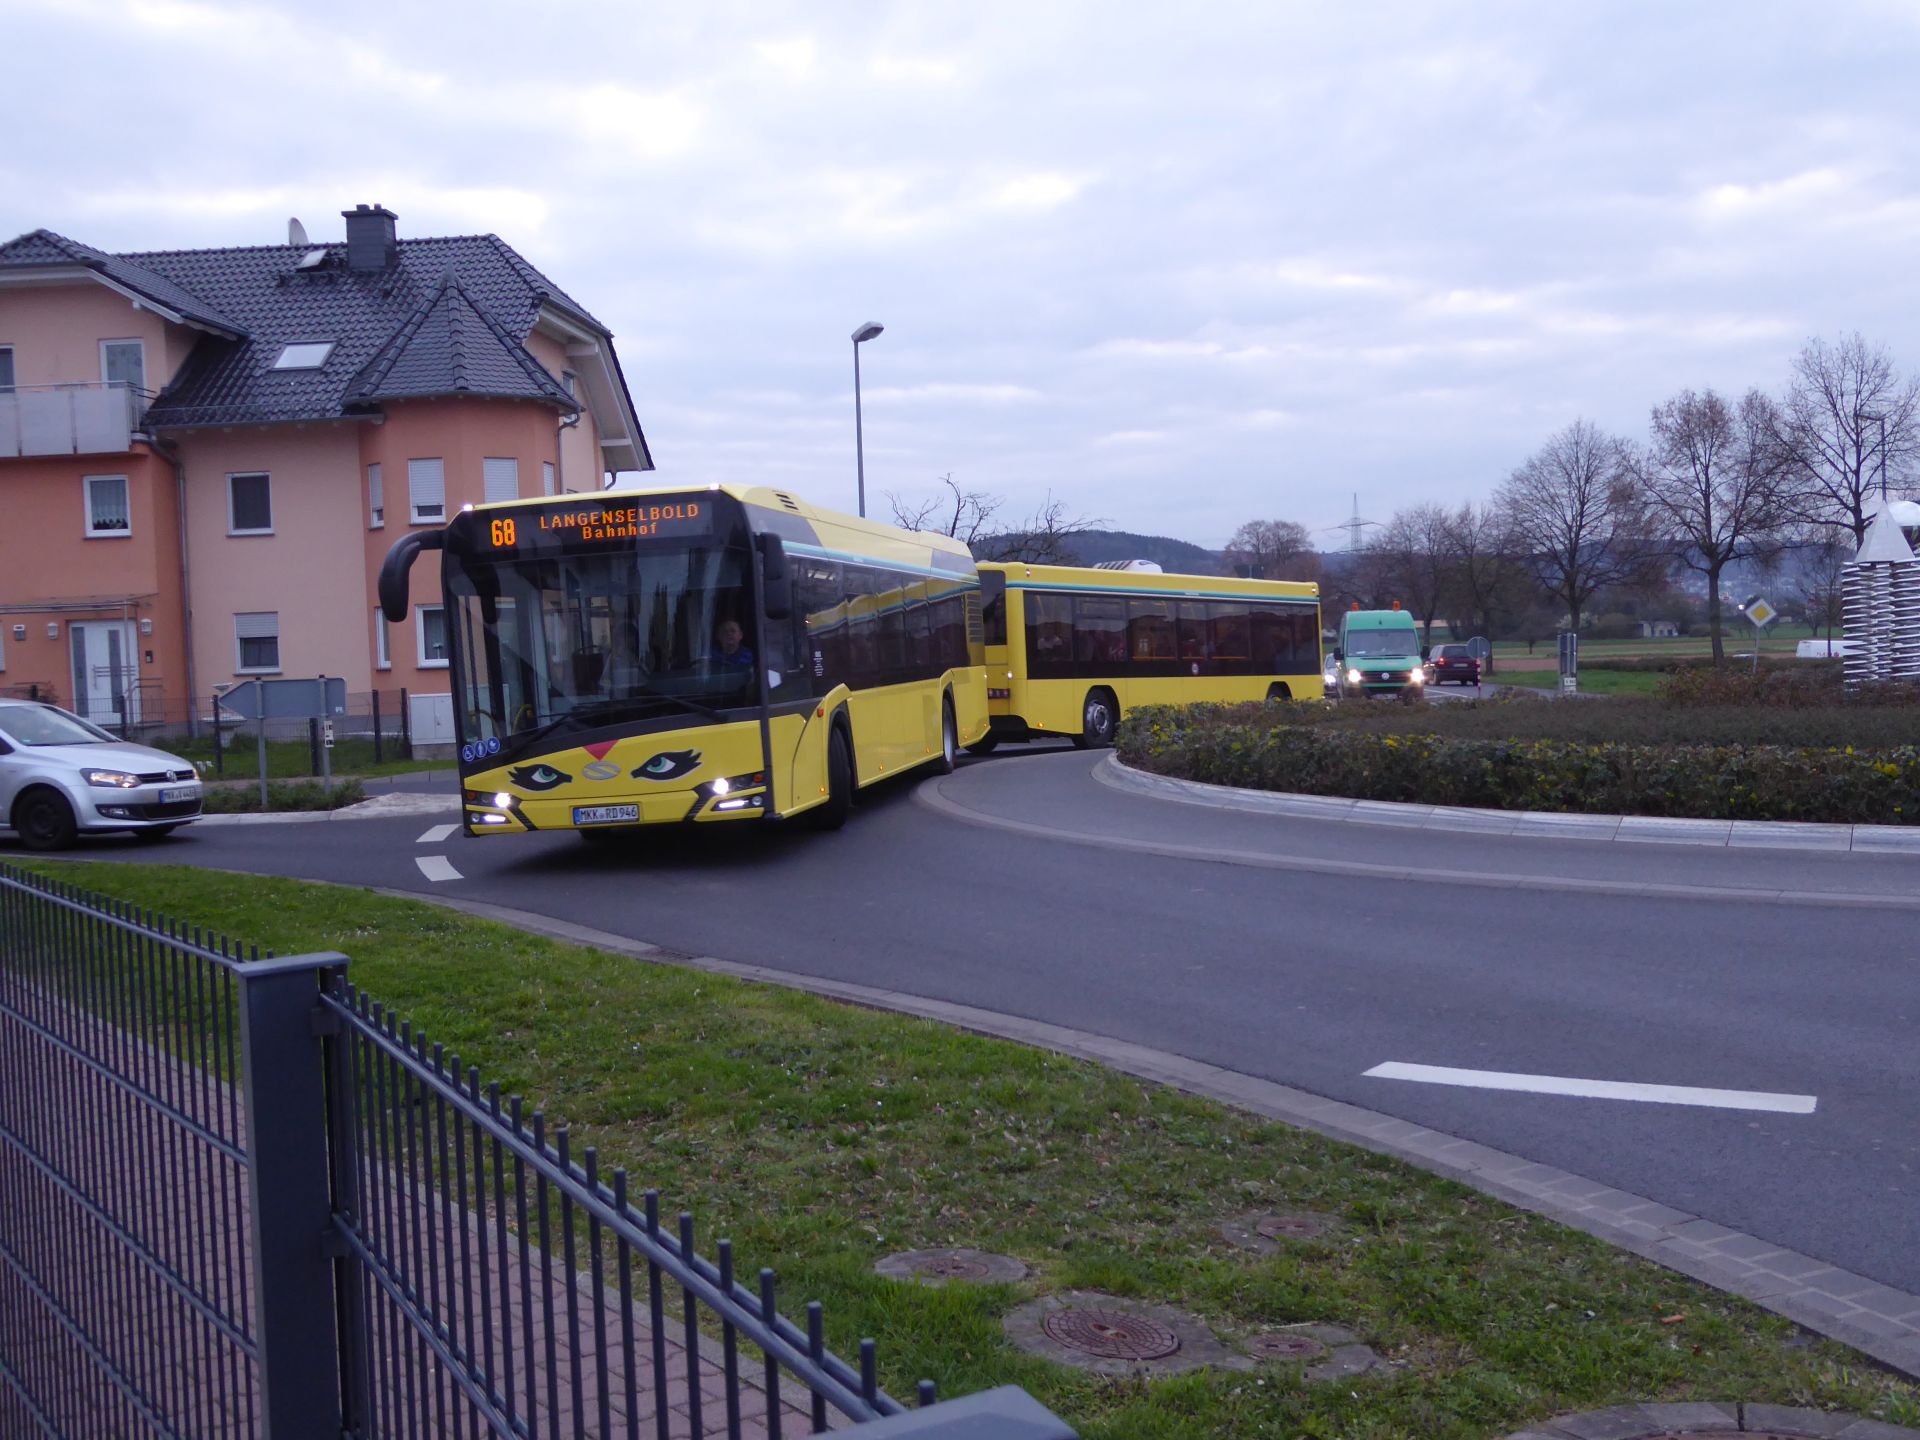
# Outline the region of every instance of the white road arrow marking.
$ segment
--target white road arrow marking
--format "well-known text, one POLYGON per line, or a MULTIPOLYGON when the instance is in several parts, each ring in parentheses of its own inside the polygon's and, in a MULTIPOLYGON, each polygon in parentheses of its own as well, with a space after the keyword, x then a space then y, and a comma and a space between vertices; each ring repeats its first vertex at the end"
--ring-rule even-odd
POLYGON ((416 865, 427 879, 435 883, 461 879, 462 875, 444 856, 432 855, 416 857, 416 865))
POLYGON ((1366 1077, 1403 1080, 1420 1083, 1580 1097, 1797 1114, 1813 1114, 1817 1101, 1816 1096, 1625 1082, 1452 1068, 1388 1061, 1364 1073, 1366 1077))
POLYGON ((424 845, 442 843, 452 835, 460 827, 456 824, 443 824, 432 827, 419 836, 416 843, 424 845))

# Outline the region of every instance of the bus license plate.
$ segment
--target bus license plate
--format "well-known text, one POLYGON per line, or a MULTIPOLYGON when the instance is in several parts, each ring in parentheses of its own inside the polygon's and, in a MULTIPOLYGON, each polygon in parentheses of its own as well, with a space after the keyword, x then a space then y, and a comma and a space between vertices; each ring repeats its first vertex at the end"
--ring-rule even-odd
POLYGON ((639 808, 637 804, 575 807, 573 811, 573 823, 577 826, 629 822, 637 822, 639 818, 639 808))
POLYGON ((199 790, 195 787, 178 787, 162 789, 159 803, 167 804, 187 802, 199 798, 199 790))

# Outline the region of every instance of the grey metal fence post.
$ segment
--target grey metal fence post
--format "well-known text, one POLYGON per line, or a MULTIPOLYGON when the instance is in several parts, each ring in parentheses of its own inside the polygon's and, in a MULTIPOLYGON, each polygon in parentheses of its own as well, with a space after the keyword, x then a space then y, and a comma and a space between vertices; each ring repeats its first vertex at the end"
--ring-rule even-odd
POLYGON ((337 1440, 341 1432, 341 1373, 338 1365, 334 1263, 329 1253, 333 1226, 325 1062, 319 1023, 321 985, 349 963, 339 953, 316 953, 238 966, 251 1237, 262 1429, 269 1440, 337 1440))

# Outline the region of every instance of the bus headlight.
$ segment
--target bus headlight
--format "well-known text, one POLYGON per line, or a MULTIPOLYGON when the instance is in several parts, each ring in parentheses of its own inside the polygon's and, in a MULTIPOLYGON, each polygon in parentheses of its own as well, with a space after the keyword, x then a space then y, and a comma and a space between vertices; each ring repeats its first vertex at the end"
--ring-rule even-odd
POLYGON ((506 792, 497 792, 492 797, 492 804, 497 808, 503 810, 511 808, 514 798, 506 792))
POLYGON ((712 793, 718 796, 723 796, 729 793, 732 787, 730 780, 725 778, 721 778, 714 781, 712 785, 712 793))

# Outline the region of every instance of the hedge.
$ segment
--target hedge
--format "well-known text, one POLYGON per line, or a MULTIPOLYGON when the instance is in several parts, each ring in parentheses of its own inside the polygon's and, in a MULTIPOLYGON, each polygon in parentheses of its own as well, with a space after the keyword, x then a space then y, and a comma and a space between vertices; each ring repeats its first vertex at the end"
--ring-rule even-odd
POLYGON ((1127 716, 1116 737, 1121 759, 1137 768, 1183 779, 1273 791, 1482 808, 1701 818, 1895 824, 1920 824, 1920 745, 1869 750, 1755 745, 1642 744, 1523 738, 1477 739, 1296 721, 1292 706, 1244 706, 1144 707, 1127 716))

